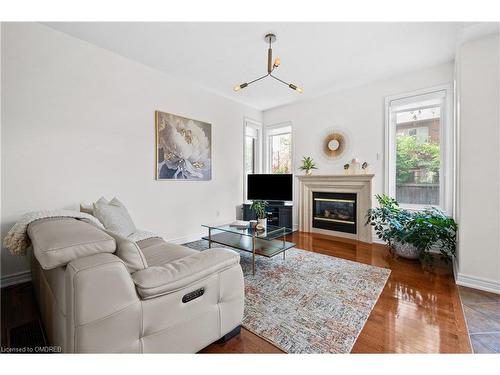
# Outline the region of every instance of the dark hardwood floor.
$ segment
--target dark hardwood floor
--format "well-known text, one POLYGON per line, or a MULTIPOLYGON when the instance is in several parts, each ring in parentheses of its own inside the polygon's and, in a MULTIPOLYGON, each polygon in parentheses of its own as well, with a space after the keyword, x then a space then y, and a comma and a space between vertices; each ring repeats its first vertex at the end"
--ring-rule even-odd
MULTIPOLYGON (((460 299, 449 265, 437 265, 433 271, 425 270, 419 262, 393 258, 386 247, 375 244, 371 245, 317 234, 295 233, 287 237, 288 241, 295 242, 298 248, 391 269, 390 277, 366 324, 360 334, 353 348, 352 353, 471 353, 471 347, 460 299)), ((2 290, 2 346, 6 342, 8 329, 37 318, 37 310, 30 284, 24 284, 2 290)), ((282 353, 279 349, 263 339, 243 328, 241 334, 225 343, 215 343, 202 350, 202 353, 282 353)))

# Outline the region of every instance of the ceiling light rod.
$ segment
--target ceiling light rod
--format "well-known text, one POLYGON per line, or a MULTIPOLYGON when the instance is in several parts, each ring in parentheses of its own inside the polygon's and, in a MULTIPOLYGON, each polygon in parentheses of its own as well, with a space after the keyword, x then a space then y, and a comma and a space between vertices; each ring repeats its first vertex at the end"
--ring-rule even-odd
POLYGON ((282 83, 286 85, 290 88, 300 93, 304 92, 301 88, 294 84, 285 82, 285 81, 271 74, 282 62, 278 56, 273 63, 272 52, 272 43, 276 41, 276 34, 266 34, 265 40, 269 42, 268 54, 267 65, 267 74, 263 76, 248 82, 243 83, 234 87, 234 91, 238 91, 244 88, 253 83, 265 78, 269 76, 282 83))
POLYGON ((290 88, 299 92, 300 93, 304 92, 303 91, 302 88, 299 87, 294 84, 290 83, 288 83, 275 76, 271 74, 269 74, 269 76, 282 83, 286 85, 290 88))

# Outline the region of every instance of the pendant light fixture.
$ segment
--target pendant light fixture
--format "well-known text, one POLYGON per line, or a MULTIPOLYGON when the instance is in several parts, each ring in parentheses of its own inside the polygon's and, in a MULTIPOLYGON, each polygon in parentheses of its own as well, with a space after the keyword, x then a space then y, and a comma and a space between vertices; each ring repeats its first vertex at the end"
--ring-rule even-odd
POLYGON ((269 45, 268 49, 267 66, 267 74, 263 76, 248 82, 243 83, 234 87, 234 91, 239 91, 247 86, 263 79, 267 77, 270 77, 286 85, 291 89, 300 93, 304 92, 302 88, 294 84, 285 82, 285 81, 273 75, 274 70, 280 66, 281 62, 280 57, 276 57, 273 63, 272 50, 272 43, 276 41, 276 35, 271 33, 265 35, 265 40, 269 45))

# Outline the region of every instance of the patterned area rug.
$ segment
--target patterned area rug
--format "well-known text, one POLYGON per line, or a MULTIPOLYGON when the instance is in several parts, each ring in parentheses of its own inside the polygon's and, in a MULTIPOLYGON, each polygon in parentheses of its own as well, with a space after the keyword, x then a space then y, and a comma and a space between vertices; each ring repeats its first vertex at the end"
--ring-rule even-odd
MULTIPOLYGON (((245 279, 245 306, 243 326, 285 351, 289 353, 349 353, 353 346, 379 296, 390 274, 390 270, 294 248, 287 251, 285 261, 281 254, 272 258, 256 257, 256 275, 252 276, 252 253, 237 250, 241 256, 241 264, 245 279)), ((204 240, 184 244, 192 249, 203 250, 208 248, 208 242, 204 240)))

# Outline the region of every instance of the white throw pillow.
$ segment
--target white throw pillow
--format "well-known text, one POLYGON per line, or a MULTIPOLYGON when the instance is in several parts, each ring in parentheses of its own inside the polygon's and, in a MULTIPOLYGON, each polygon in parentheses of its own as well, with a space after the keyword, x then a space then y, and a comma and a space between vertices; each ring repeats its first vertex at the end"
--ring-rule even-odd
POLYGON ((94 214, 107 230, 118 234, 125 237, 135 232, 136 228, 126 208, 116 197, 108 202, 105 198, 101 197, 98 201, 94 203, 94 214))

